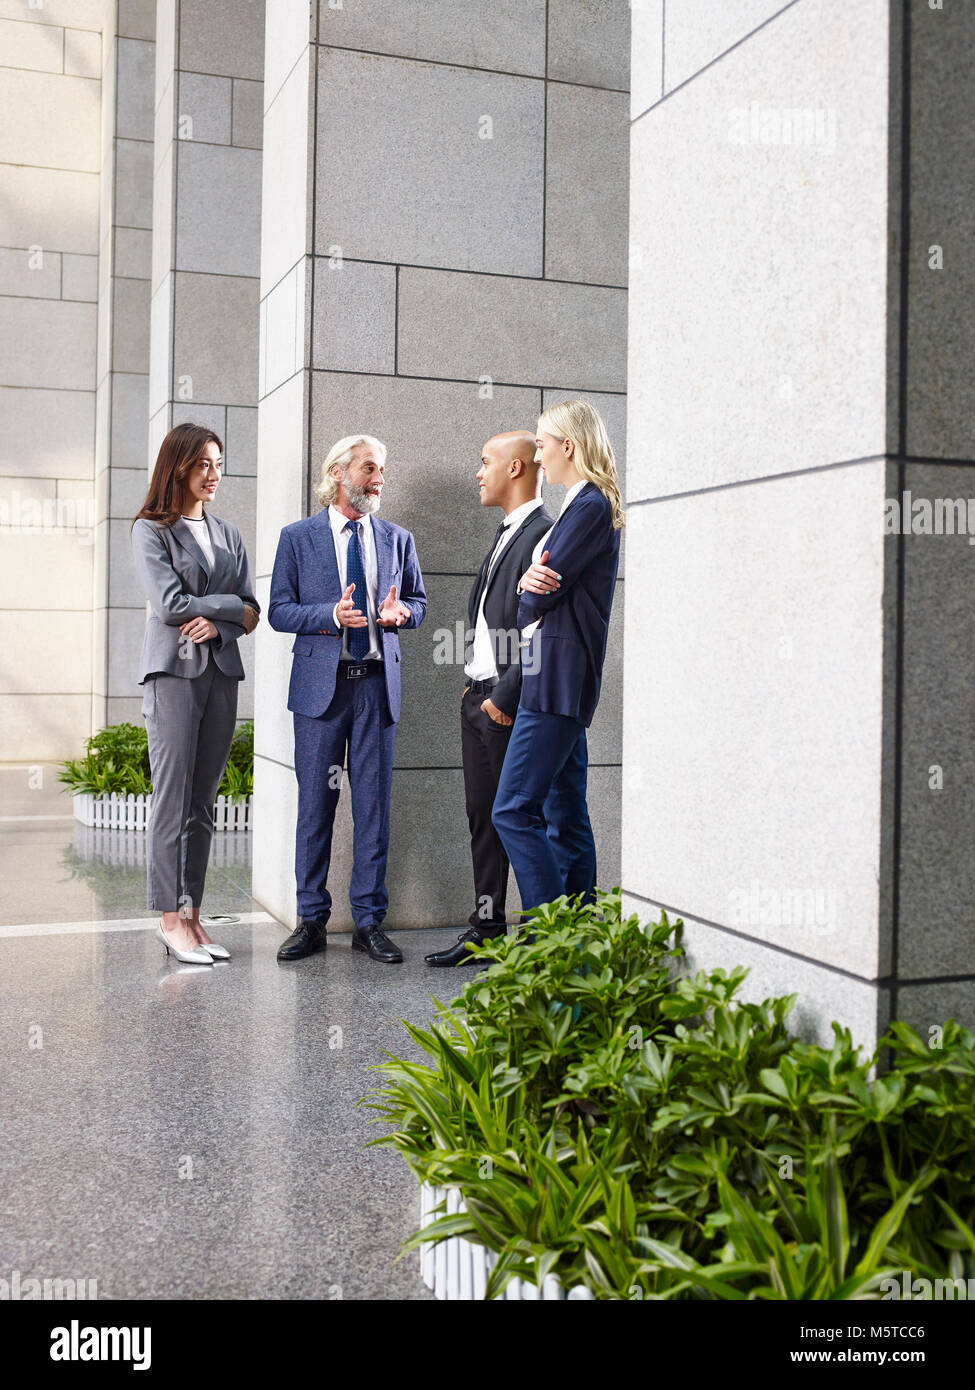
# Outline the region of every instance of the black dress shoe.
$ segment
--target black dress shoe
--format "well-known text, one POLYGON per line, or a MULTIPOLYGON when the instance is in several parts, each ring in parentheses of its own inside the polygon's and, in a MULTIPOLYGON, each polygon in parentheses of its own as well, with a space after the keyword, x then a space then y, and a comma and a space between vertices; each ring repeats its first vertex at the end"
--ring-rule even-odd
POLYGON ((281 961, 297 960, 313 954, 327 945, 327 937, 326 922, 315 919, 301 920, 297 928, 280 947, 277 953, 277 959, 281 961))
POLYGON ((386 937, 378 924, 368 924, 353 929, 352 940, 352 950, 366 952, 372 959, 386 963, 398 963, 403 961, 402 951, 386 937))
POLYGON ((506 935, 506 929, 503 925, 495 927, 470 927, 459 936, 456 944, 442 951, 425 955, 426 964, 434 966, 446 966, 480 964, 487 964, 487 957, 476 958, 467 948, 467 943, 480 945, 487 941, 506 935))

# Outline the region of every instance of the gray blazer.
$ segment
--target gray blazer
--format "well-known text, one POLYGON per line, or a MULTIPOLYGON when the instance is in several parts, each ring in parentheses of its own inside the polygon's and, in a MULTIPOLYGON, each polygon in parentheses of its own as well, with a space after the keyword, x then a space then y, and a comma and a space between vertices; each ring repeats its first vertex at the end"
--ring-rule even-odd
POLYGON ((180 519, 170 528, 140 517, 134 524, 131 537, 136 570, 151 607, 143 643, 138 684, 142 685, 149 674, 162 673, 189 678, 202 674, 211 656, 225 675, 240 680, 245 676, 236 641, 246 632, 242 624, 245 603, 260 611, 254 594, 246 555, 239 531, 233 524, 204 511, 215 558, 212 569, 187 524, 180 519), (219 636, 206 642, 194 643, 181 636, 180 625, 195 617, 206 617, 216 625, 219 636))

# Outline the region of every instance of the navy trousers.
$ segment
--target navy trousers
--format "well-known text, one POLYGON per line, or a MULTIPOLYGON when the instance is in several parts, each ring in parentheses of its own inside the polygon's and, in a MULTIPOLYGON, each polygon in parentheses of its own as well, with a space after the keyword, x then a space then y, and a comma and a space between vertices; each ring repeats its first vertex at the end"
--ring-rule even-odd
POLYGON ((295 768, 299 788, 295 863, 298 914, 304 919, 329 920, 332 902, 327 883, 331 854, 333 823, 342 784, 348 779, 353 819, 353 866, 349 891, 353 920, 357 927, 382 923, 389 906, 385 881, 389 838, 389 805, 397 725, 390 714, 383 675, 352 681, 339 674, 333 701, 323 715, 315 719, 294 712, 295 768))
POLYGON ((516 877, 523 906, 526 910, 562 896, 582 894, 584 901, 595 901, 596 851, 586 801, 588 758, 585 727, 571 717, 518 708, 491 816, 516 877))

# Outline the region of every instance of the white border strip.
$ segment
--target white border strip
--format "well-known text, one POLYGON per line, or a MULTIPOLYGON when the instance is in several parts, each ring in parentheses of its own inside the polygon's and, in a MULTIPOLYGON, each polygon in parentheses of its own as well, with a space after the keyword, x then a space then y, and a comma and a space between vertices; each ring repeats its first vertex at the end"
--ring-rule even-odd
POLYGON ((74 820, 74 815, 51 815, 22 815, 0 816, 0 823, 7 824, 15 824, 29 822, 65 822, 74 820))
MULTIPOLYGON (((87 934, 155 930, 159 920, 159 914, 149 917, 110 920, 0 925, 0 938, 42 936, 62 934, 87 934)), ((239 920, 230 926, 280 925, 274 917, 264 912, 232 914, 239 920)), ((227 931, 227 926, 221 925, 221 931, 227 931)))

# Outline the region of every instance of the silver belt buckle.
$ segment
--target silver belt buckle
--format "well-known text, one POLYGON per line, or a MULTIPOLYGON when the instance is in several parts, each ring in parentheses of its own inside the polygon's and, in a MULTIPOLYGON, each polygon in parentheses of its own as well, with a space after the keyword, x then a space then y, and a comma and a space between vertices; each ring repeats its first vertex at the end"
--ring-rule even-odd
POLYGON ((357 664, 349 663, 347 667, 347 678, 355 680, 367 677, 369 673, 369 666, 366 664, 357 664))

